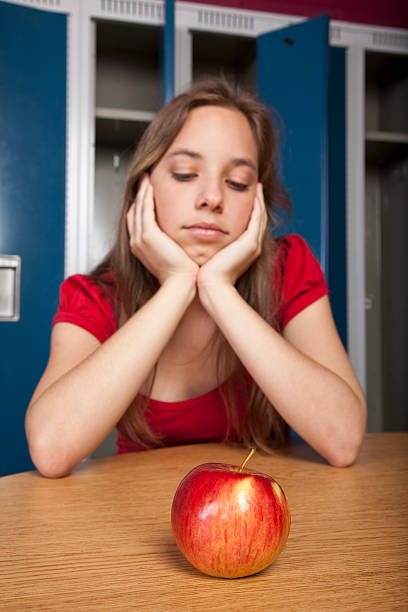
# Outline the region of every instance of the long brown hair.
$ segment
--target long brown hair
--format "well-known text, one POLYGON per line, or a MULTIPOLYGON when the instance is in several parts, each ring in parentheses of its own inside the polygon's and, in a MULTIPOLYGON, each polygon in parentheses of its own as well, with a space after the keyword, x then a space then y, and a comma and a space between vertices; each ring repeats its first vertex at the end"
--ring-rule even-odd
MULTIPOLYGON (((105 259, 90 275, 101 287, 111 293, 112 285, 118 299, 114 301, 118 326, 122 325, 141 307, 146 303, 159 288, 158 281, 130 251, 126 215, 136 196, 141 178, 162 158, 182 128, 188 115, 193 109, 203 106, 219 106, 240 111, 248 120, 257 146, 259 170, 258 181, 262 183, 266 208, 271 228, 277 227, 280 212, 290 212, 290 202, 278 176, 280 159, 277 135, 268 113, 268 109, 255 97, 234 87, 223 78, 212 78, 197 82, 189 89, 164 106, 147 128, 138 144, 129 169, 116 241, 112 250, 105 259)), ((229 432, 235 429, 241 442, 247 445, 255 445, 268 451, 287 442, 289 428, 256 384, 247 385, 243 367, 230 347, 218 333, 216 340, 218 383, 223 382, 226 373, 235 372, 220 389, 228 418, 229 432), (234 398, 237 388, 247 401, 246 417, 240 426, 234 405, 234 398)), ((277 255, 279 242, 266 232, 261 255, 237 281, 236 288, 248 304, 272 326, 278 329, 278 314, 281 297, 276 285, 277 255)), ((138 397, 121 418, 120 427, 132 440, 145 447, 158 446, 162 441, 148 426, 144 414, 148 402, 138 397)))

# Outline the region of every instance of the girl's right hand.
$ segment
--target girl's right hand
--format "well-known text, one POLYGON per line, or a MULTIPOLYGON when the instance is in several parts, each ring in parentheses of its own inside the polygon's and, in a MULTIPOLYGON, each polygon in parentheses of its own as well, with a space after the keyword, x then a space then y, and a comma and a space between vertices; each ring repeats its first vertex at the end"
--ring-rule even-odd
POLYGON ((185 252, 179 245, 160 229, 155 218, 155 209, 152 186, 147 174, 142 180, 136 197, 127 214, 127 221, 130 250, 159 281, 161 285, 170 277, 185 276, 196 278, 199 267, 185 252))

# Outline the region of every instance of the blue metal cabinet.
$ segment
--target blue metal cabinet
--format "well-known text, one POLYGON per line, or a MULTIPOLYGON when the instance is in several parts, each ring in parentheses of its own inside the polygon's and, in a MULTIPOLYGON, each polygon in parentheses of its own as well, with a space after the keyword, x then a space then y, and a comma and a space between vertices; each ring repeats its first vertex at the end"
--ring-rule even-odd
POLYGON ((20 320, 13 322, 0 321, 0 411, 2 423, 0 437, 0 476, 32 468, 25 437, 24 418, 28 402, 44 368, 48 357, 51 320, 57 306, 58 289, 64 275, 65 171, 66 143, 66 16, 0 2, 0 253, 21 256, 21 291, 20 320))
POLYGON ((257 41, 257 86, 260 97, 278 112, 277 125, 281 142, 283 180, 291 199, 293 207, 293 217, 280 228, 280 233, 296 232, 304 237, 319 260, 329 283, 333 311, 340 334, 345 345, 347 336, 346 321, 346 247, 345 239, 346 209, 345 180, 345 49, 328 47, 329 20, 324 16, 261 35, 257 41))

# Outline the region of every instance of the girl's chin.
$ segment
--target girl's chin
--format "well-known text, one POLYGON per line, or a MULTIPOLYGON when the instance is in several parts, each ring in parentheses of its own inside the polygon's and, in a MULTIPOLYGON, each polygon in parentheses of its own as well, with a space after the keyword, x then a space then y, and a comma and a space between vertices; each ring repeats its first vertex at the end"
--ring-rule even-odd
POLYGON ((187 254, 197 265, 201 267, 211 259, 220 249, 216 249, 212 247, 199 246, 201 247, 188 247, 184 249, 187 254))

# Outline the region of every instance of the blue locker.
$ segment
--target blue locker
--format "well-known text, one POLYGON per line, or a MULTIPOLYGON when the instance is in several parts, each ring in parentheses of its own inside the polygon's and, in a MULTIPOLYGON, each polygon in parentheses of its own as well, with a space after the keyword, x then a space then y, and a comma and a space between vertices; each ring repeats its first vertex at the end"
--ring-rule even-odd
POLYGON ((346 128, 345 107, 345 53, 343 48, 331 48, 328 44, 329 21, 326 15, 262 35, 257 39, 257 89, 262 100, 279 113, 276 122, 280 136, 283 182, 289 193, 293 208, 293 217, 279 228, 279 234, 295 232, 304 237, 319 260, 329 284, 334 315, 340 335, 345 345, 347 340, 346 305, 347 301, 346 280, 346 245, 345 132, 346 128))
POLYGON ((0 321, 1 366, 0 371, 0 403, 2 424, 0 438, 0 476, 32 468, 25 437, 24 418, 28 402, 48 359, 51 320, 57 306, 58 290, 64 274, 65 174, 66 142, 66 61, 67 29, 66 16, 0 2, 0 163, 1 171, 0 194, 0 253, 21 256, 21 297, 20 320, 15 322, 0 321))
MULTIPOLYGON (((268 104, 276 109, 283 122, 283 130, 280 131, 284 182, 292 201, 293 215, 290 230, 301 234, 308 242, 327 275, 328 214, 328 17, 321 17, 259 36, 257 43, 257 86, 260 97, 268 104)), ((285 234, 290 228, 284 227, 285 234)))

